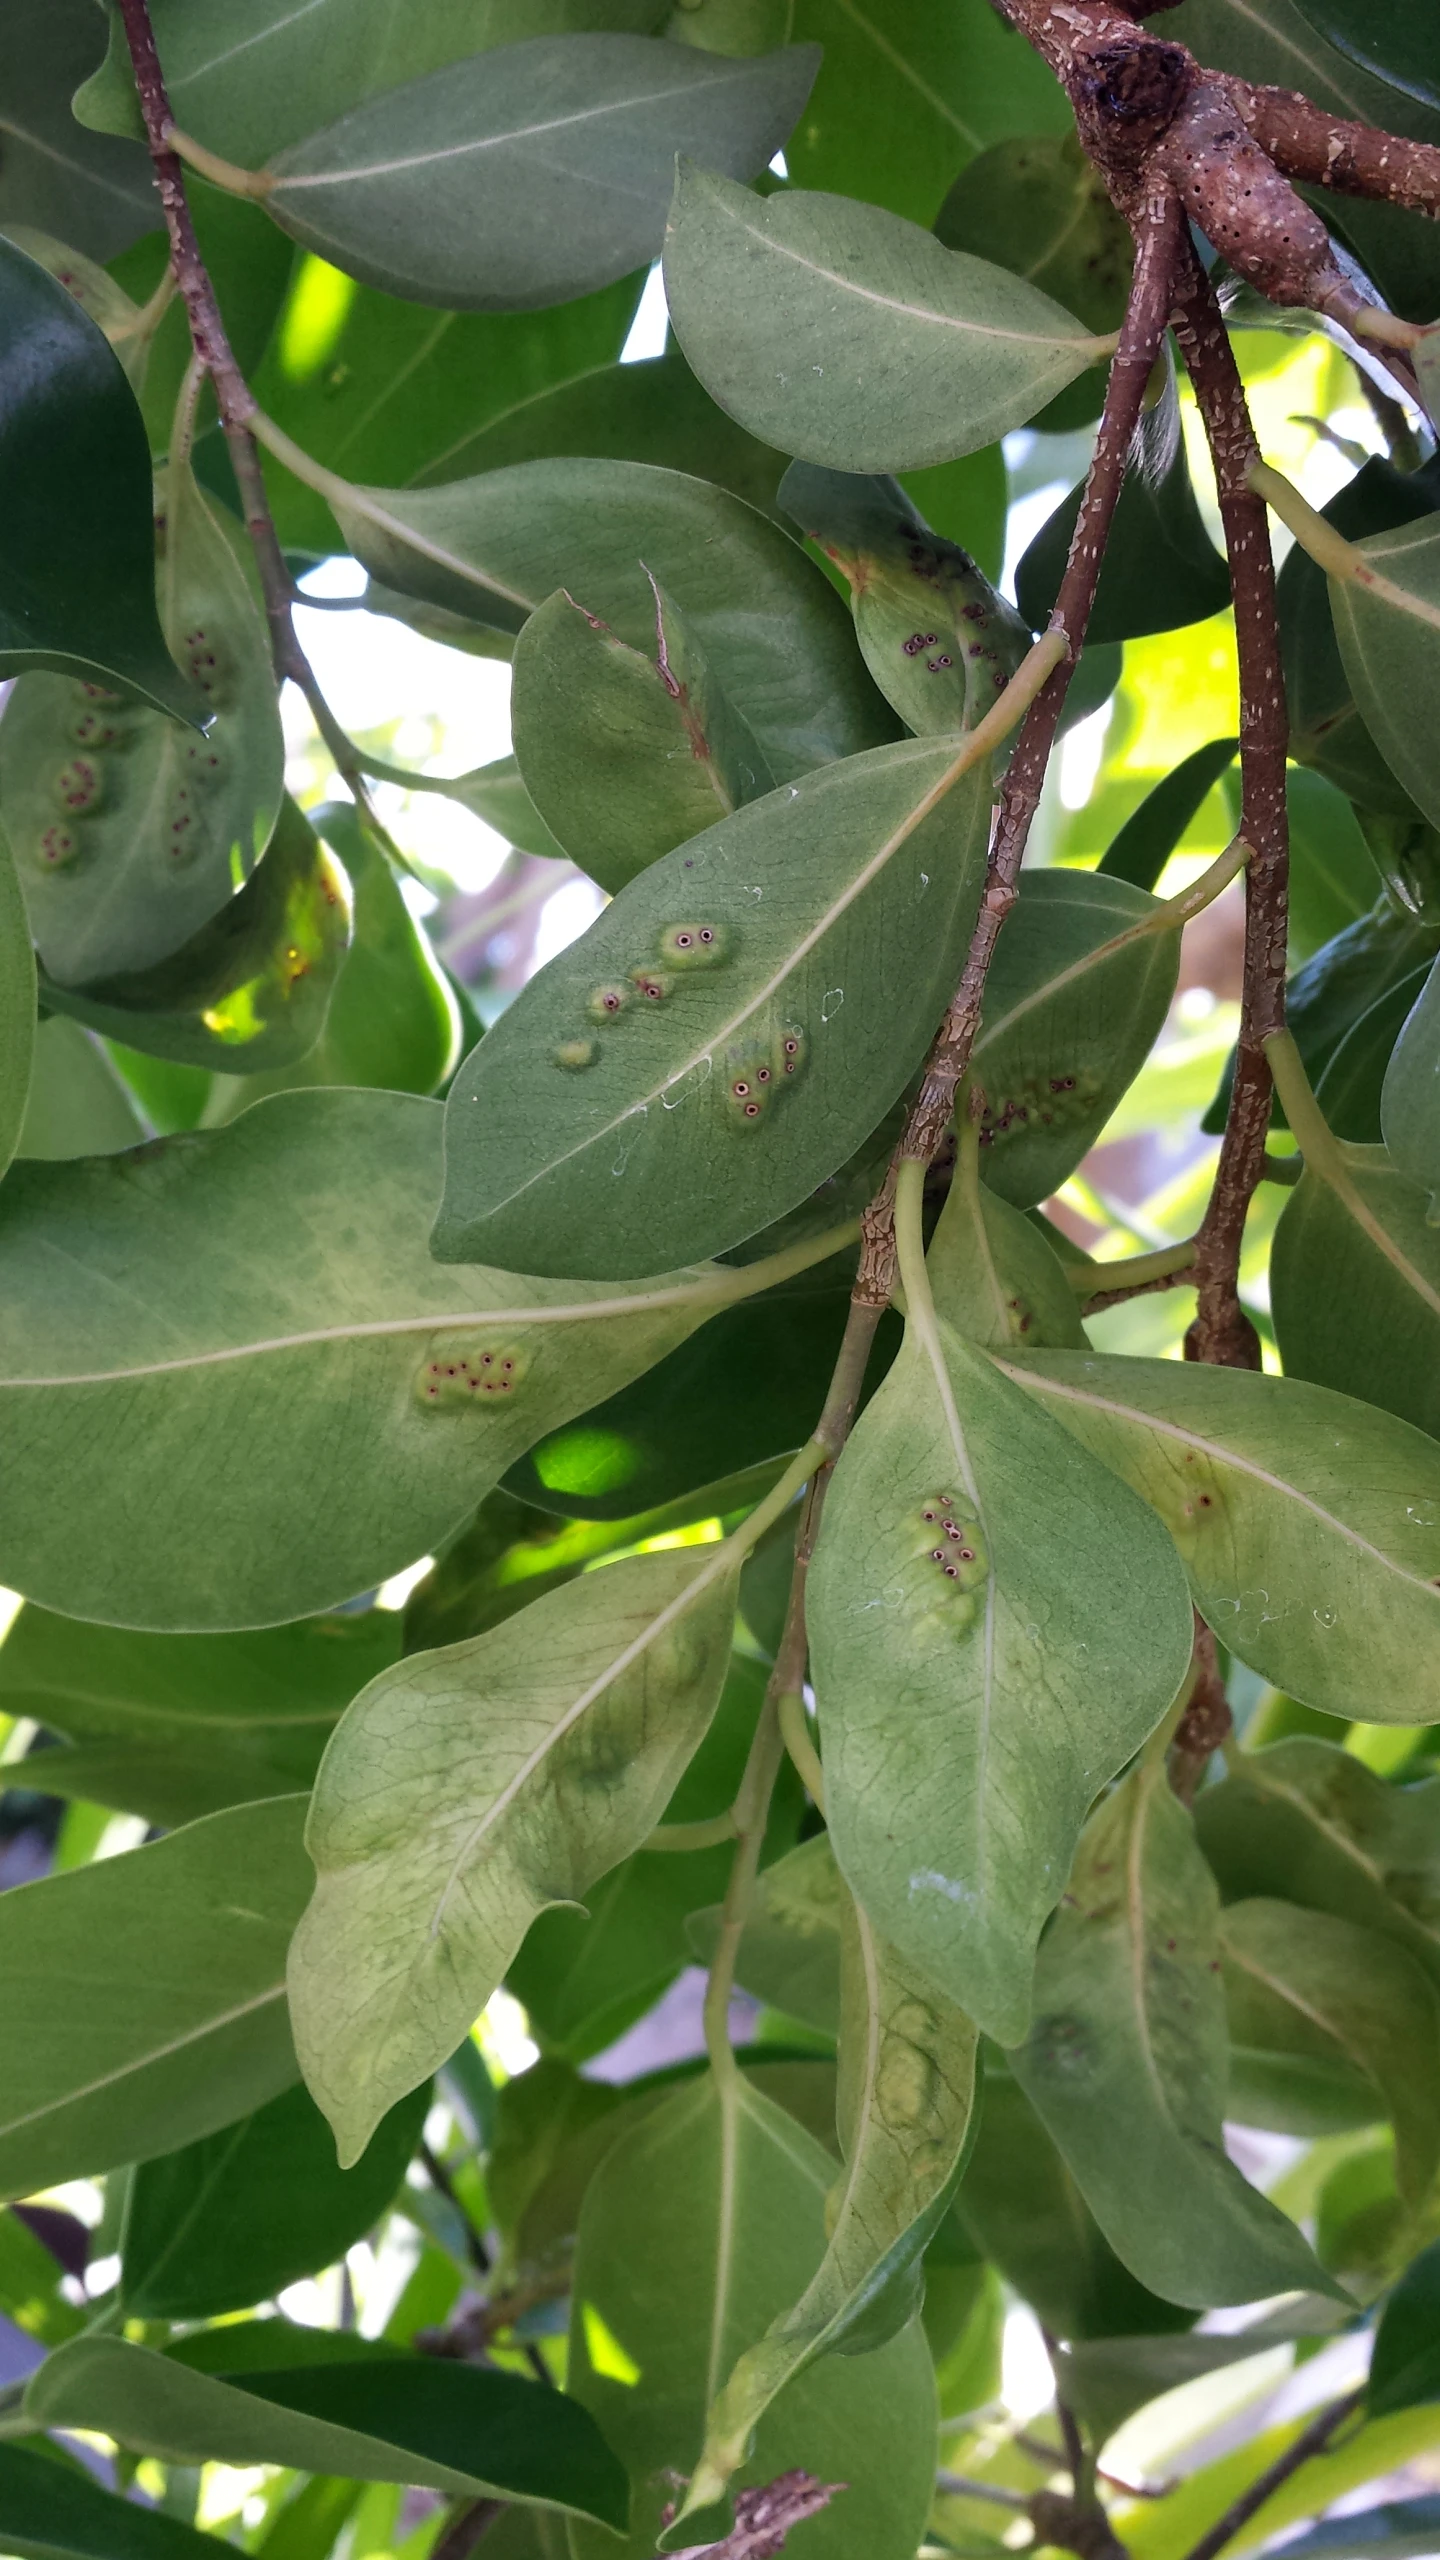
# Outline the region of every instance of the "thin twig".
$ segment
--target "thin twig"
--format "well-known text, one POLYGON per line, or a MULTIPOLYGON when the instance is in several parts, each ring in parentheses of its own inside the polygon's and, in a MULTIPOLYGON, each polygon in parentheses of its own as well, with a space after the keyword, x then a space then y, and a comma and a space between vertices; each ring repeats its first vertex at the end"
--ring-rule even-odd
POLYGON ((1185 2555, 1185 2560, 1213 2560, 1267 2502, 1277 2489, 1314 2456, 1324 2452, 1343 2421, 1364 2405, 1367 2387, 1363 2384, 1322 2411, 1239 2497, 1185 2555))
POLYGON ((935 2478, 935 2488, 942 2495, 970 2498, 1028 2514, 1030 2500, 1020 2493, 989 2484, 946 2469, 938 2469, 935 2478))
MULTIPOLYGON (((484 2240, 463 2202, 454 2179, 429 2142, 422 2137, 419 2147, 419 2157, 433 2186, 450 2203, 462 2226, 467 2254, 477 2273, 488 2278, 492 2270, 492 2260, 484 2240)), ((517 2340, 516 2344, 537 2380, 554 2388, 554 2379, 539 2348, 530 2340, 517 2340)))
POLYGON ((431 2548, 430 2560, 467 2560, 506 2509, 503 2502, 490 2498, 466 2503, 455 2510, 440 2537, 431 2548))

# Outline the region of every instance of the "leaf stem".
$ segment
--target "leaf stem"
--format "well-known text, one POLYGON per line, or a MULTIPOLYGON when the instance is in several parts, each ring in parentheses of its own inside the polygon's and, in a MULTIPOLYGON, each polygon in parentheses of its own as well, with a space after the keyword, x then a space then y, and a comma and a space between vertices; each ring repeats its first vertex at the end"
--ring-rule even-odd
POLYGON ((735 1839, 737 1832, 733 1808, 716 1817, 659 1825, 641 1845, 645 1852, 687 1853, 707 1849, 735 1839))
POLYGON ((267 173, 250 171, 217 154, 170 121, 164 129, 164 141, 169 150, 209 182, 229 193, 263 202, 273 189, 275 180, 267 173))
MULTIPOLYGON (((1108 1277, 1113 1274, 1117 1286, 1114 1295, 1128 1295, 1157 1281, 1177 1278, 1188 1272, 1193 1265, 1196 1239, 1191 1237, 1171 1245, 1110 1263, 1065 1266, 1066 1279, 1076 1294, 1089 1299, 1094 1295, 1097 1274, 1108 1277)), ((1109 1299, 1112 1292, 1099 1293, 1109 1299)))
POLYGON ((1364 550, 1344 537, 1306 501, 1293 482, 1258 458, 1247 475, 1251 490, 1281 519, 1307 554, 1332 578, 1363 587, 1380 601, 1418 621, 1440 628, 1440 608, 1398 585, 1374 567, 1364 550))
POLYGON ((773 1678, 754 1736, 733 1813, 737 1847, 722 1909, 721 1927, 706 1986, 703 2014, 706 2051, 717 2082, 728 2099, 738 2090, 739 2070, 729 2038, 728 2015, 739 1947, 749 1912, 773 1790, 784 1753, 773 1678))
POLYGON ((1305 1167, 1332 1190, 1353 1221, 1414 1292, 1435 1312, 1440 1314, 1440 1296, 1372 1210, 1352 1176, 1349 1148, 1332 1132, 1311 1087, 1293 1036, 1283 1030, 1266 1041, 1266 1056, 1290 1126, 1302 1151, 1305 1167))
POLYGON ((824 1815, 826 1807, 823 1767, 810 1734, 809 1721, 802 1696, 796 1690, 788 1690, 779 1698, 778 1707, 781 1736, 790 1759, 817 1808, 824 1815))

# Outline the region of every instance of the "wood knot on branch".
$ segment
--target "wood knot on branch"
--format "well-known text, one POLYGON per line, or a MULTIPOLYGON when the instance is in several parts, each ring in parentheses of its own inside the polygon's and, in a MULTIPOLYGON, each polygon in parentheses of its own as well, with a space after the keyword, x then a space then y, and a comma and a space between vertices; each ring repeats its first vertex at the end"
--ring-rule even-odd
POLYGON ((1107 39, 1077 52, 1070 92, 1083 140, 1101 166, 1112 171, 1137 170, 1171 126, 1186 101, 1194 76, 1194 60, 1184 47, 1138 34, 1132 39, 1107 39))
POLYGON ((1125 2560, 1124 2549, 1102 2508, 1094 2504, 1085 2505, 1070 2496, 1045 2489, 1029 2499, 1029 2513, 1037 2543, 1079 2555, 1079 2560, 1125 2560))

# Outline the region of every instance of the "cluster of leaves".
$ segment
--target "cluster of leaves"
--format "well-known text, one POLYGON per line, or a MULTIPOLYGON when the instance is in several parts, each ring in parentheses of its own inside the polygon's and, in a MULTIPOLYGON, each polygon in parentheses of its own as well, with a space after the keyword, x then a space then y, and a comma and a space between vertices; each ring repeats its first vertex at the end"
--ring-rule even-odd
MULTIPOLYGON (((1440 745, 1440 465, 1404 421, 1303 535, 1280 580, 1295 814, 1293 1042, 1272 1142, 1288 1191, 1269 1262, 1269 1374, 1142 1356, 1081 1318, 1117 1276, 1045 1216, 1143 1073, 1170 1016, 1188 907, 1156 890, 1237 741, 1200 745, 1085 860, 1026 872, 991 970, 953 1161, 899 1181, 900 1307, 883 1318, 807 1572, 808 1691, 786 1594, 869 1201, 972 942, 1005 747, 974 739, 1053 610, 1082 494, 1059 504, 999 596, 1007 433, 1030 424, 1073 466, 1127 302, 1132 248, 1048 70, 983 0, 926 13, 857 0, 254 0, 124 0, 102 65, 93 0, 17 0, 0 53, 19 138, 0 169, 0 670, 18 679, 0 727, 0 1578, 25 1601, 0 1652, 0 1708, 47 1794, 151 1832, 0 1898, 0 2308, 44 2353, 0 2401, 0 2548, 77 2560, 198 2560, 201 2468, 272 2466, 262 2515, 231 2538, 276 2560, 391 2548, 407 2490, 433 2493, 403 2549, 536 2560, 718 2544, 766 2484, 804 2475, 786 2546, 814 2560, 999 2549, 992 2502, 1094 2534, 1094 2453, 1175 2383, 1381 2315, 1364 2418, 1256 2511, 1269 2533, 1440 2436, 1440 1596, 1440 745), (485 1029, 414 920, 348 741, 355 807, 288 798, 272 642, 285 616, 166 262, 130 48, 152 22, 210 289, 247 375, 287 572, 348 552, 379 610, 513 670, 514 756, 448 785, 525 853, 574 863, 610 903, 485 1029), (408 2232, 415 2267, 380 2337, 286 2320, 275 2299, 380 2231, 408 2232), (709 2059, 614 2087, 583 2068, 698 1959, 712 1967, 709 2059), (992 2416, 1012 2295, 1053 2337, 1071 2487, 992 2416), (1198 1792, 1170 1781, 1175 1729, 1215 1650, 1248 1728, 1198 1792), (502 1986, 523 2004, 543 2058, 497 2090, 471 2029, 502 1986), (1311 2145, 1277 2202, 1226 2156, 1225 2118, 1311 2145), (652 364, 619 363, 648 265, 661 254, 677 345, 652 364), (104 2182, 94 2298, 67 2181, 104 2182), (763 2004, 760 2041, 732 2058, 722 2016, 732 1980, 763 2004), (114 2443, 118 2498, 77 2457, 73 2430, 114 2443), (1197 2315, 1283 2297, 1236 2337, 1197 2315), (373 1593, 432 1556, 402 1615, 373 1593)), ((1113 526, 1071 716, 1115 693, 1127 645, 1208 621, 1228 600, 1163 367, 1113 526)), ((1440 140, 1434 64, 1402 7, 1185 0, 1174 26, 1224 68, 1440 140)), ((1260 2432, 1153 2507, 1112 2509, 1126 2548, 1176 2560, 1301 2434, 1260 2432)), ((1345 235, 1396 307, 1431 316, 1440 281, 1421 218, 1360 205, 1345 235)))

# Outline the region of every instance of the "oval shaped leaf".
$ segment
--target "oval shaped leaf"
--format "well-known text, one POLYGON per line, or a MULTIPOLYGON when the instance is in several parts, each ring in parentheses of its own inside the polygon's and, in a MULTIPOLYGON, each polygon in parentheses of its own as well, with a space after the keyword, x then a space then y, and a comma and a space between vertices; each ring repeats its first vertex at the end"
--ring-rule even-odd
POLYGON ((1098 1463, 1076 1464, 1063 1432, 1037 1419, 990 1361, 941 1324, 942 1367, 910 1330, 900 1357, 859 1423, 838 1466, 809 1583, 808 1621, 825 1756, 828 1813, 837 1859, 852 1889, 902 1954, 1003 2044, 1026 2031, 1035 1941, 1060 1896, 1087 1807, 1163 1716, 1186 1672, 1192 1625, 1182 1571, 1159 1521, 1098 1463))
POLYGON ((241 563, 239 527, 230 534, 185 463, 166 475, 156 589, 164 634, 195 680, 210 723, 203 736, 80 676, 34 675, 19 687, 0 727, 0 774, 18 865, 42 962, 57 983, 75 988, 151 967, 174 953, 222 908, 254 870, 269 843, 282 802, 284 750, 266 627, 241 563))
POLYGON ((862 1142, 922 1058, 958 977, 978 904, 989 830, 990 778, 977 765, 946 789, 958 748, 955 742, 907 741, 827 768, 746 808, 658 861, 624 890, 589 931, 537 976, 460 1070, 447 1107, 446 1192, 432 1247, 444 1261, 494 1253, 527 1270, 622 1275, 682 1238, 685 1255, 732 1247, 800 1202, 862 1142))
POLYGON ((1387 2301, 1378 2326, 1369 2379, 1369 2407, 1373 2416, 1382 2416, 1440 2397, 1440 2243, 1433 2243, 1413 2261, 1387 2301))
POLYGON ((85 2337, 48 2359, 28 2388, 27 2411, 42 2426, 89 2428, 169 2462, 272 2463, 312 2472, 442 2489, 453 2494, 515 2498, 622 2529, 627 2506, 622 2473, 595 2425, 571 2398, 510 2373, 406 2354, 341 2333, 298 2331, 282 2320, 265 2320, 236 2331, 207 2332, 167 2355, 111 2337, 85 2337), (218 2370, 204 2369, 213 2352, 218 2370))
POLYGON ((1289 1695, 1326 1713, 1386 1722, 1427 1724, 1440 1717, 1440 1453, 1426 1436, 1390 1416, 1300 1381, 1165 1361, 1049 1353, 1030 1362, 1000 1364, 1156 1508, 1181 1551, 1196 1605, 1231 1651, 1289 1695))
POLYGON ((680 1273, 630 1295, 476 1269, 442 1271, 424 1245, 440 1182, 441 1106, 393 1094, 331 1091, 273 1096, 224 1130, 167 1140, 144 1152, 71 1165, 16 1167, 0 1194, 0 1265, 9 1330, 0 1349, 0 1406, 28 1418, 12 1439, 0 1494, 0 1576, 29 1596, 112 1624, 201 1629, 275 1624, 348 1599, 436 1546, 534 1439, 651 1364, 740 1289, 728 1274, 680 1273))
POLYGON ((355 2161, 385 2110, 449 2056, 500 1981, 534 1917, 554 1902, 575 1901, 652 1830, 713 1717, 729 1659, 738 1564, 681 1551, 637 1557, 567 1585, 476 1640, 411 1659, 378 1679, 349 1709, 322 1763, 308 1838, 319 1881, 291 1953, 291 2004, 307 2082, 336 2130, 342 2166, 355 2161))
POLYGON ((1286 1372, 1388 1410, 1440 1438, 1440 1228, 1427 1220, 1425 1193, 1396 1170, 1383 1147, 1347 1149, 1339 1187, 1308 1169, 1286 1202, 1272 1247, 1271 1282, 1275 1330, 1286 1372))
POLYGON ((0 833, 0 1174, 16 1152, 26 1115, 36 1038, 36 967, 27 914, 8 840, 0 833))
POLYGON ((307 1798, 292 1796, 219 1813, 141 1849, 14 1889, 0 1898, 0 2027, 8 2059, 0 2115, 0 2193, 11 2197, 144 2158, 210 2132, 270 2099, 298 2077, 283 1984, 286 1948, 311 1882, 301 1840, 307 1798))
POLYGON ((1440 753, 1427 712, 1440 671, 1440 529, 1425 517, 1416 523, 1369 535, 1357 546, 1369 575, 1329 579, 1330 600, 1340 653, 1360 714, 1395 777, 1432 823, 1440 823, 1440 753))
POLYGON ((818 48, 797 45, 763 57, 731 60, 635 35, 599 33, 537 38, 458 61, 371 100, 269 160, 265 203, 281 227, 340 270, 393 294, 451 309, 514 310, 564 302, 612 282, 654 257, 660 249, 677 152, 694 153, 732 177, 748 179, 766 166, 804 108, 819 62, 818 48))
POLYGON ((934 236, 872 204, 791 189, 763 199, 721 177, 682 167, 665 240, 665 289, 677 337, 692 368, 716 400, 752 434, 807 462, 850 473, 901 472, 975 452, 1017 426, 1108 348, 1048 296, 1000 266, 941 246, 934 236))
POLYGON ((1406 1020, 1386 1071, 1381 1101, 1382 1123, 1391 1158, 1401 1174, 1429 1194, 1428 1222, 1434 1224, 1440 1215, 1440 967, 1434 966, 1406 1020))
POLYGON ((1035 2026, 1009 2063, 1061 2149, 1114 2250, 1141 2281, 1168 2298, 1197 2309, 1300 2289, 1337 2292, 1294 2224, 1247 2183, 1225 2154, 1222 2131, 1228 2047, 1225 1995, 1219 1971, 1218 1896, 1186 1815, 1171 1790, 1159 1755, 1135 1770, 1093 1817, 1084 1834, 1063 1904, 1036 1961, 1035 2026))
MULTIPOLYGON (((950 189, 934 222, 935 233, 948 248, 996 258, 1097 331, 1117 330, 1124 318, 1133 264, 1133 245, 1129 228, 1111 201, 1103 178, 1072 130, 1061 133, 1025 133, 1000 140, 968 163, 950 189)), ((1085 425, 1100 412, 1106 377, 1095 367, 1048 403, 1036 424, 1052 431, 1085 425)))

